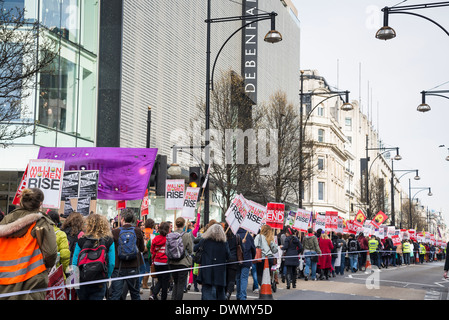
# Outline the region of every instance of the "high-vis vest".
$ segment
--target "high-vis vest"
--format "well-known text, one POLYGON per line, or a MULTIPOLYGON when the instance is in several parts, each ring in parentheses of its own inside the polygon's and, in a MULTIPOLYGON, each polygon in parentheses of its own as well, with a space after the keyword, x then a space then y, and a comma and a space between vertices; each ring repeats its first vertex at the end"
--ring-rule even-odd
POLYGON ((426 250, 424 245, 420 244, 419 249, 419 254, 426 254, 426 250))
POLYGON ((411 252, 410 247, 410 243, 408 242, 404 242, 403 245, 403 253, 409 253, 411 252))
POLYGON ((378 245, 378 241, 375 239, 370 239, 368 242, 369 248, 369 252, 372 253, 376 251, 377 251, 378 245))
POLYGON ((36 224, 35 221, 29 228, 24 237, 0 237, 0 285, 8 285, 23 282, 40 273, 46 270, 44 263, 42 254, 37 241, 31 234, 31 231, 36 224))

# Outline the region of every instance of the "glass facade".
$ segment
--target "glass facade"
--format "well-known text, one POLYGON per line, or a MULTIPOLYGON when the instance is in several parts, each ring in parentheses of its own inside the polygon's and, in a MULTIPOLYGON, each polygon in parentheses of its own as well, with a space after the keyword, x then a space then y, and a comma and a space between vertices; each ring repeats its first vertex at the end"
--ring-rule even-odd
POLYGON ((56 42, 59 49, 58 56, 47 69, 39 75, 38 83, 36 117, 38 127, 33 144, 44 146, 71 147, 95 146, 97 98, 97 69, 99 6, 99 1, 91 0, 39 0, 37 8, 37 17, 45 30, 44 35, 56 42))

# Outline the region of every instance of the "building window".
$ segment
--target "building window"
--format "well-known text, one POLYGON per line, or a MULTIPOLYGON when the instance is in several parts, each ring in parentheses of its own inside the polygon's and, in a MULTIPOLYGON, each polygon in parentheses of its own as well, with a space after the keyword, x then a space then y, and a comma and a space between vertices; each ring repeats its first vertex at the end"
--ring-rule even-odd
POLYGON ((352 118, 348 117, 346 117, 345 120, 345 126, 347 130, 352 130, 352 118))
POLYGON ((324 108, 323 104, 320 104, 317 109, 317 112, 318 116, 324 116, 324 108))
POLYGON ((347 136, 347 139, 350 144, 352 144, 352 136, 347 136))
POLYGON ((324 159, 323 157, 319 157, 318 160, 318 170, 320 170, 320 171, 324 170, 324 159))
POLYGON ((324 142, 324 130, 322 129, 318 129, 318 142, 324 142))
POLYGON ((323 182, 318 182, 318 200, 324 200, 324 187, 325 183, 323 182))

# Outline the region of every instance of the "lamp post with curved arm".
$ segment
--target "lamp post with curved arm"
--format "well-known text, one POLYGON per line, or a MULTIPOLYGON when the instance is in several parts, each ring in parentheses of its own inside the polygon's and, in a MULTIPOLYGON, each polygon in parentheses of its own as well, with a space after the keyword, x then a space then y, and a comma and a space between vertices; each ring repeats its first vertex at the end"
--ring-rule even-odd
MULTIPOLYGON (((211 24, 216 23, 236 21, 249 21, 230 35, 221 47, 215 59, 213 68, 215 69, 215 65, 219 55, 226 44, 234 35, 245 27, 255 22, 271 19, 271 30, 266 35, 264 39, 265 42, 276 43, 282 40, 281 34, 275 30, 275 18, 278 14, 274 12, 261 14, 237 16, 218 18, 211 18, 211 0, 207 0, 207 18, 205 21, 207 24, 206 36, 207 40, 206 47, 207 45, 206 54, 206 85, 205 108, 205 172, 208 172, 209 166, 210 137, 209 133, 210 125, 210 94, 212 86, 211 79, 213 79, 213 71, 211 72, 211 24)), ((204 191, 204 224, 209 223, 209 183, 206 183, 204 191)))
POLYGON ((412 205, 412 202, 414 198, 418 193, 423 191, 425 190, 429 190, 428 195, 428 196, 432 196, 431 188, 429 187, 411 187, 411 179, 409 179, 409 221, 409 229, 413 228, 412 227, 412 213, 411 209, 412 205), (421 191, 416 192, 412 198, 411 195, 411 190, 413 189, 417 189, 421 191))
MULTIPOLYGON (((397 180, 398 181, 405 175, 412 172, 416 172, 416 174, 414 178, 414 180, 420 180, 420 177, 418 173, 418 169, 408 170, 394 170, 393 167, 393 158, 392 161, 392 168, 391 187, 392 198, 391 200, 392 212, 394 212, 394 191, 395 187, 394 178, 394 172, 406 172, 400 176, 397 180)), ((402 230, 402 202, 401 205, 401 216, 400 227, 402 230)))
POLYGON ((383 26, 377 32, 375 36, 377 39, 384 40, 389 40, 395 38, 396 34, 395 30, 388 25, 389 21, 389 14, 404 14, 416 16, 424 19, 431 22, 439 27, 444 32, 449 36, 449 32, 437 22, 427 17, 413 12, 408 12, 411 10, 417 10, 422 9, 435 8, 449 6, 449 2, 439 2, 437 3, 432 3, 411 5, 405 6, 385 7, 381 10, 384 14, 383 22, 383 26))
POLYGON ((417 111, 422 112, 427 112, 431 110, 430 106, 426 103, 426 96, 435 96, 442 97, 448 99, 449 99, 449 96, 446 96, 442 94, 445 93, 449 93, 449 90, 437 90, 433 91, 421 91, 422 99, 421 104, 417 107, 417 111))

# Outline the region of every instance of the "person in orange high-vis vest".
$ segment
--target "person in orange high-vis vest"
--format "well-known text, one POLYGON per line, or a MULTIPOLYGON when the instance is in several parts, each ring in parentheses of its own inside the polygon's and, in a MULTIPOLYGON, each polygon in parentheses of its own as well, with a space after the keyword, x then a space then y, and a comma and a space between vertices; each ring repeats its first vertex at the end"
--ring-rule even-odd
POLYGON ((47 288, 48 284, 48 274, 47 270, 55 264, 57 256, 57 249, 56 238, 53 228, 53 222, 43 213, 38 211, 42 204, 44 195, 40 189, 25 189, 22 193, 20 207, 7 215, 0 223, 0 300, 6 299, 13 300, 44 300, 46 295, 46 291, 23 294, 14 294, 21 291, 26 291, 47 288))

